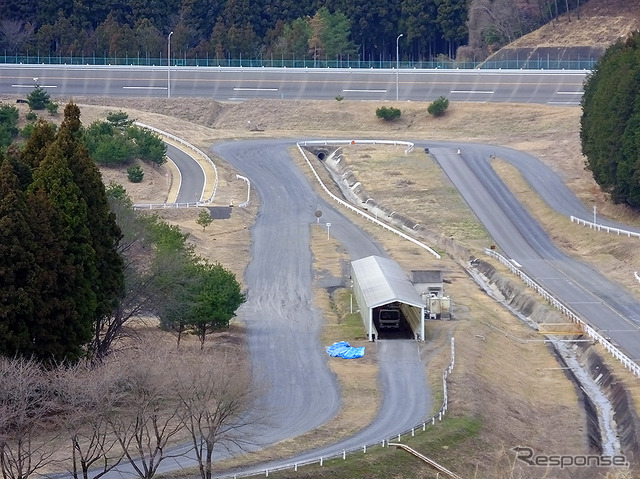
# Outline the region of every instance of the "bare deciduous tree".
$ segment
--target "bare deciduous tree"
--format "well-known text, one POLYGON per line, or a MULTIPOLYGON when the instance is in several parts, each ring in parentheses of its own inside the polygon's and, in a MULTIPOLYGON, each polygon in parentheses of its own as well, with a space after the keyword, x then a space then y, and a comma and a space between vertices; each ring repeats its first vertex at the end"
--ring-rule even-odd
POLYGON ((116 405, 123 400, 119 386, 125 372, 116 361, 106 361, 97 366, 82 363, 72 367, 60 367, 54 371, 55 375, 53 379, 62 425, 71 444, 71 472, 74 478, 98 479, 116 467, 122 460, 124 455, 115 436, 111 433, 110 422, 116 411, 116 405))
POLYGON ((34 28, 31 24, 15 20, 3 20, 0 23, 0 34, 3 38, 10 52, 18 52, 24 44, 28 42, 34 33, 34 28))
POLYGON ((152 479, 162 461, 184 455, 185 451, 168 447, 184 427, 182 419, 178 412, 179 403, 176 394, 176 379, 178 375, 174 370, 170 353, 156 353, 157 349, 143 343, 140 347, 144 354, 138 353, 122 366, 128 371, 126 377, 120 386, 127 396, 110 419, 110 425, 126 458, 139 476, 145 479, 152 479))
POLYGON ((213 452, 216 444, 227 448, 244 449, 250 442, 247 428, 256 424, 259 420, 255 414, 250 416, 247 413, 255 397, 249 376, 234 369, 235 361, 231 358, 217 359, 210 356, 200 355, 197 361, 187 361, 186 357, 182 358, 184 365, 181 369, 179 392, 182 404, 183 420, 192 440, 202 479, 211 479, 213 452))
POLYGON ((54 462, 53 455, 57 451, 59 435, 54 433, 46 434, 48 421, 53 409, 50 394, 50 390, 45 374, 37 362, 25 359, 11 359, 0 357, 0 469, 3 479, 26 479, 54 462))

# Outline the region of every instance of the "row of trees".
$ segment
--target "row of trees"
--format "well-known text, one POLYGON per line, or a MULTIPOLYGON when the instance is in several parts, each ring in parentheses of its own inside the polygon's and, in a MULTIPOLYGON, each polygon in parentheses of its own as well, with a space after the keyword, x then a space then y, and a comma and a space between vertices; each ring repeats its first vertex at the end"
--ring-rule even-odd
POLYGON ((124 270, 127 293, 111 315, 98 327, 99 333, 92 348, 99 357, 105 356, 111 348, 112 342, 118 339, 125 325, 131 319, 144 314, 154 314, 158 316, 164 329, 176 333, 178 346, 184 333, 196 334, 203 347, 207 333, 226 328, 245 298, 234 274, 218 263, 211 264, 196 254, 193 245, 188 243, 188 234, 182 233, 177 225, 170 225, 155 215, 144 214, 134 210, 124 188, 119 185, 112 184, 106 189, 123 234, 119 247, 125 265, 124 270))
MULTIPOLYGON (((20 149, 12 145, 3 155, 0 149, 0 307, 0 354, 12 357, 18 355, 35 358, 50 364, 61 361, 75 362, 84 357, 99 361, 111 352, 115 343, 125 334, 127 321, 142 315, 158 315, 164 326, 178 332, 178 342, 185 331, 196 333, 203 344, 209 331, 226 327, 245 298, 234 275, 218 264, 210 264, 196 255, 185 234, 154 216, 135 212, 122 186, 111 185, 107 191, 86 145, 87 135, 80 122, 80 110, 71 102, 65 109, 64 119, 57 132, 51 124, 41 120, 37 122, 29 139, 20 149)), ((111 123, 128 122, 119 112, 111 118, 111 123)), ((128 141, 124 135, 119 135, 120 141, 128 141)))
POLYGON ((636 209, 640 209, 640 33, 636 32, 627 39, 618 42, 607 50, 585 83, 585 91, 582 101, 581 136, 582 150, 586 158, 586 166, 592 173, 597 183, 611 195, 611 199, 617 203, 625 203, 636 209))
POLYGON ((248 375, 236 367, 240 359, 223 353, 205 354, 185 349, 167 351, 158 346, 158 341, 140 343, 135 349, 112 356, 99 365, 58 366, 45 370, 34 360, 0 358, 0 472, 4 479, 26 479, 50 470, 67 471, 76 479, 99 478, 122 463, 128 463, 140 478, 152 479, 164 460, 188 455, 196 458, 202 479, 211 479, 213 455, 215 445, 242 447, 249 443, 249 427, 262 421, 255 412, 250 417, 245 414, 255 397, 248 375), (187 444, 176 448, 177 439, 184 440, 187 444))
POLYGON ((108 113, 106 120, 95 120, 86 130, 86 140, 89 153, 96 162, 104 166, 118 166, 130 164, 137 159, 159 166, 166 162, 166 145, 155 133, 134 125, 134 120, 130 119, 124 111, 108 113))
MULTIPOLYGON (((471 47, 479 52, 486 51, 488 46, 509 41, 572 9, 579 7, 582 0, 523 0, 516 2, 504 0, 389 0, 365 1, 332 0, 328 2, 283 0, 250 2, 201 0, 177 0, 121 3, 111 0, 67 2, 59 0, 31 5, 18 0, 6 0, 0 25, 0 50, 10 55, 16 54, 77 56, 166 57, 167 35, 173 30, 172 49, 176 57, 203 58, 309 58, 318 53, 304 38, 308 29, 316 29, 317 18, 327 18, 327 14, 336 15, 337 24, 328 26, 348 35, 345 47, 334 54, 361 60, 389 60, 395 58, 396 37, 401 32, 402 57, 413 60, 431 59, 443 53, 453 58, 457 48, 472 39, 471 47)), ((326 45, 326 58, 335 59, 331 46, 326 45)))
POLYGON ((67 359, 74 362, 86 354, 86 345, 92 341, 96 323, 107 317, 124 294, 123 262, 117 250, 121 232, 110 209, 101 176, 83 143, 79 108, 70 103, 65 109, 65 117, 56 135, 49 122, 39 121, 23 150, 10 149, 0 167, 0 313, 0 353, 11 356, 21 354, 47 361, 67 359))

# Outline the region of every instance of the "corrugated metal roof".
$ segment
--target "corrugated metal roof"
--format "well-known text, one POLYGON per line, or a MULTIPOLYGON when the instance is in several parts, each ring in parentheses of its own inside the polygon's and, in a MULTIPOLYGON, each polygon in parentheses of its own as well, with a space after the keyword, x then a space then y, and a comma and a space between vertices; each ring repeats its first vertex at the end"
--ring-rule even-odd
POLYGON ((352 262, 352 269, 368 307, 373 308, 392 302, 397 301, 416 307, 425 307, 425 302, 417 292, 400 265, 393 260, 377 256, 369 256, 352 262))

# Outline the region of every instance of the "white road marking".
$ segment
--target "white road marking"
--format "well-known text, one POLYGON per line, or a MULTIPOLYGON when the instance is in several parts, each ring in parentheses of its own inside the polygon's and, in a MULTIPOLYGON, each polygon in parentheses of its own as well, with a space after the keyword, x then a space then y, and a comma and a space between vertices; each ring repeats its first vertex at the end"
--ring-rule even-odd
POLYGON ((451 94, 459 93, 462 94, 494 94, 494 91, 468 90, 451 90, 451 94))
POLYGON ((232 89, 235 91, 278 91, 278 89, 276 88, 248 88, 236 87, 232 89))
POLYGON ((167 90, 167 87, 144 86, 123 86, 123 89, 143 90, 147 89, 150 90, 167 90))
POLYGON ((387 89, 382 90, 366 89, 344 89, 341 91, 346 92, 366 93, 387 93, 387 89))
MULTIPOLYGON (((23 85, 21 84, 12 84, 11 86, 15 88, 35 88, 36 85, 34 84, 23 85)), ((38 85, 42 88, 57 88, 57 85, 38 85)))

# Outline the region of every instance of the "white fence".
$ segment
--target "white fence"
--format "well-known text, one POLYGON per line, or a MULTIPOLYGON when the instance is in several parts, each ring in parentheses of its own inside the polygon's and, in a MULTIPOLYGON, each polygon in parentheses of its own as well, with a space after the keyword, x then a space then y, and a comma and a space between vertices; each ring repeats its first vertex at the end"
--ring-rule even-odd
POLYGON ((640 376, 640 366, 616 347, 606 338, 597 332, 594 328, 589 325, 553 296, 544 289, 506 258, 495 251, 488 248, 484 250, 486 254, 495 258, 510 269, 510 271, 520 277, 528 286, 532 288, 546 300, 568 317, 574 322, 580 325, 584 333, 594 341, 601 344, 613 357, 617 359, 628 369, 639 378, 640 376))
POLYGON ((414 143, 412 142, 392 140, 375 140, 360 139, 356 140, 319 140, 299 142, 298 145, 306 146, 309 145, 319 145, 321 146, 326 145, 347 144, 351 145, 362 144, 383 144, 396 146, 401 145, 406 146, 405 153, 406 154, 410 153, 414 148, 414 143))
POLYGON ((288 470, 298 471, 301 466, 317 464, 323 466, 324 462, 329 460, 343 458, 341 459, 346 460, 347 455, 357 452, 361 452, 366 453, 371 447, 376 446, 388 447, 391 441, 401 442, 402 437, 413 436, 421 431, 426 431, 427 426, 434 425, 436 421, 441 421, 444 417, 448 409, 447 379, 453 370, 455 363, 455 342, 453 336, 450 343, 451 347, 451 355, 449 364, 442 374, 443 390, 443 402, 439 410, 430 418, 423 422, 392 437, 386 438, 378 442, 368 444, 348 449, 329 455, 316 457, 316 458, 304 461, 291 463, 285 465, 244 474, 240 473, 214 477, 219 478, 233 478, 259 476, 263 476, 268 477, 270 473, 288 470))
POLYGON ((581 225, 587 226, 591 229, 598 231, 603 231, 609 233, 615 233, 618 235, 624 235, 630 237, 635 237, 640 238, 640 233, 635 232, 603 225, 588 221, 574 216, 570 216, 571 222, 575 222, 581 225))
POLYGON ((363 211, 344 201, 333 194, 322 181, 302 147, 309 145, 326 145, 338 143, 358 144, 359 143, 382 144, 403 145, 407 146, 405 153, 409 152, 413 147, 413 143, 409 142, 378 140, 327 140, 325 141, 310 141, 297 143, 298 148, 314 175, 316 179, 323 189, 331 198, 342 206, 350 210, 372 222, 388 230, 428 251, 437 258, 440 259, 441 257, 437 252, 425 244, 398 230, 392 227, 363 211))
MULTIPOLYGON (((187 208, 191 207, 204 206, 212 202, 216 194, 218 185, 218 174, 216 165, 213 162, 205 153, 198 148, 182 139, 176 136, 149 125, 144 124, 140 122, 135 122, 136 125, 154 132, 159 135, 170 139, 188 148, 204 158, 214 169, 215 178, 213 191, 209 199, 204 199, 201 197, 200 201, 185 203, 164 203, 134 204, 134 208, 139 209, 155 209, 178 208, 187 208)), ((206 171, 203 170, 206 186, 206 171)))

